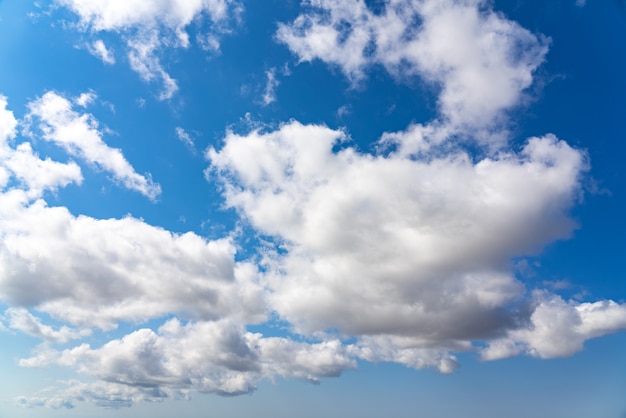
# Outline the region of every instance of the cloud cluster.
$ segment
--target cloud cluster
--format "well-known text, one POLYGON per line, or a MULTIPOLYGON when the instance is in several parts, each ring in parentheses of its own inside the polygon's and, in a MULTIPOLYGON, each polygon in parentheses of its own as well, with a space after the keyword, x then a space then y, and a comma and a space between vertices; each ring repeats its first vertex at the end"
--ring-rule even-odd
MULTIPOLYGON (((43 198, 44 191, 83 181, 80 168, 75 162, 64 163, 41 158, 33 152, 31 143, 25 141, 14 145, 18 121, 8 109, 6 99, 0 97, 0 172, 1 176, 0 233, 0 299, 9 304, 37 309, 55 318, 75 325, 108 329, 115 327, 119 321, 142 321, 177 312, 192 318, 211 319, 232 316, 248 322, 257 322, 264 318, 265 310, 259 286, 254 283, 255 267, 248 263, 234 262, 235 246, 230 238, 208 241, 193 233, 175 234, 130 216, 120 219, 97 219, 86 216, 74 216, 66 207, 49 207, 43 198)), ((154 198, 160 188, 136 173, 119 150, 110 148, 103 142, 95 120, 90 115, 74 112, 68 99, 50 91, 28 105, 29 112, 24 120, 29 136, 54 142, 68 153, 109 171, 126 186, 154 198)), ((9 310, 9 326, 54 341, 68 340, 64 335, 52 332, 24 310, 9 310)), ((79 101, 90 101, 81 95, 79 101)))
POLYGON ((235 315, 252 322, 263 319, 264 307, 258 287, 253 284, 254 268, 247 264, 236 264, 233 259, 235 251, 233 243, 228 239, 208 241, 192 233, 178 235, 131 217, 119 219, 96 219, 85 216, 73 216, 65 207, 48 207, 41 199, 31 203, 6 192, 0 212, 2 216, 0 223, 2 270, 0 278, 0 297, 12 304, 34 307, 55 317, 73 324, 110 329, 120 321, 142 321, 177 312, 191 317, 212 319, 227 315, 235 315))
POLYGON ((471 156, 462 151, 424 161, 400 157, 386 157, 361 154, 349 147, 333 153, 334 144, 345 137, 341 131, 292 122, 271 133, 229 134, 221 151, 210 150, 208 154, 214 169, 225 183, 227 204, 235 208, 261 233, 274 238, 281 250, 267 255, 269 298, 272 308, 299 333, 314 336, 334 328, 347 336, 388 335, 413 338, 416 346, 451 347, 460 342, 495 337, 521 320, 507 308, 524 294, 524 286, 513 277, 509 264, 512 258, 535 253, 548 243, 568 237, 576 224, 566 214, 579 195, 581 174, 586 170, 585 155, 552 136, 530 139, 520 153, 505 153, 473 162, 471 156))
MULTIPOLYGON (((0 171, 3 175, 0 204, 0 301, 10 306, 0 317, 2 328, 21 332, 44 341, 33 357, 20 360, 22 367, 42 367, 53 364, 69 367, 97 379, 95 383, 70 382, 67 389, 49 389, 36 396, 19 400, 25 406, 73 407, 76 402, 88 400, 102 406, 128 406, 137 401, 188 396, 189 391, 234 395, 253 391, 260 380, 283 376, 316 381, 355 366, 355 359, 339 341, 299 342, 286 338, 269 338, 245 331, 245 325, 267 321, 267 309, 263 288, 258 282, 257 267, 249 261, 235 261, 236 246, 231 238, 209 241, 193 233, 175 234, 135 218, 103 219, 73 215, 66 207, 49 207, 43 198, 45 191, 82 181, 80 168, 75 162, 65 163, 40 159, 28 141, 18 142, 17 127, 19 122, 8 108, 6 98, 0 97, 0 171), (155 331, 145 327, 95 349, 85 343, 60 351, 51 344, 66 344, 89 337, 95 328, 112 331, 122 322, 138 323, 175 316, 155 331)), ((28 105, 29 112, 22 122, 31 138, 52 140, 68 153, 105 166, 112 150, 103 143, 95 122, 90 115, 80 115, 71 109, 71 102, 55 93, 48 93, 28 105)), ((92 92, 74 100, 86 105, 94 99, 92 92)))
MULTIPOLYGON (((78 18, 76 26, 79 30, 93 34, 108 32, 120 35, 126 46, 127 57, 132 68, 145 82, 158 82, 161 86, 160 99, 164 100, 172 97, 178 89, 176 81, 170 76, 161 63, 160 51, 165 48, 176 47, 186 48, 191 44, 186 29, 192 22, 207 18, 212 28, 198 40, 201 46, 209 46, 213 50, 219 49, 218 34, 225 31, 229 20, 239 13, 241 7, 236 0, 174 0, 154 1, 133 0, 124 2, 105 0, 56 0, 57 4, 74 12, 78 18)), ((101 39, 95 39, 86 46, 87 50, 107 64, 112 64, 116 61, 113 53, 101 39)))
MULTIPOLYGON (((330 341, 314 344, 302 343, 283 338, 264 338, 259 334, 245 332, 242 325, 227 320, 191 323, 184 325, 175 318, 163 324, 156 332, 149 329, 140 329, 119 339, 110 341, 98 349, 93 349, 87 344, 62 351, 41 351, 37 356, 22 360, 20 364, 26 367, 39 367, 55 364, 74 367, 80 372, 96 377, 102 381, 138 389, 163 387, 169 397, 182 397, 191 390, 203 393, 213 393, 231 396, 250 392, 255 389, 259 379, 280 376, 301 378, 316 382, 322 377, 337 376, 345 369, 355 367, 355 363, 339 341, 330 341)), ((120 390, 113 385, 112 390, 120 390)))
POLYGON ((562 357, 571 355, 581 350, 586 339, 598 337, 626 329, 626 305, 607 300, 590 303, 577 303, 572 301, 566 302, 560 297, 543 292, 539 292, 535 295, 539 302, 531 316, 529 326, 521 329, 509 330, 504 338, 490 341, 488 346, 481 354, 484 360, 493 360, 518 355, 523 353, 542 358, 562 357))
POLYGON ((311 7, 293 22, 280 25, 276 36, 302 61, 320 60, 337 67, 354 82, 362 81, 369 67, 380 65, 396 77, 417 76, 439 88, 438 102, 443 120, 459 130, 479 130, 492 127, 503 115, 505 111, 519 105, 523 92, 532 84, 532 74, 543 61, 548 49, 548 40, 533 34, 516 23, 491 10, 485 0, 392 0, 383 2, 378 12, 369 7, 364 0, 314 0, 306 3, 311 7))
MULTIPOLYGON (((92 115, 79 113, 74 110, 70 101, 57 93, 53 92, 48 92, 28 105, 30 111, 26 117, 27 128, 31 131, 31 135, 36 135, 44 140, 53 142, 65 149, 67 153, 83 160, 111 173, 113 177, 129 189, 135 190, 154 200, 161 192, 160 186, 152 182, 151 177, 138 174, 122 154, 121 150, 108 147, 102 140, 102 134, 98 127, 98 122, 92 115)), ((88 94, 83 94, 77 100, 77 104, 84 107, 95 99, 88 94)))
MULTIPOLYGON (((380 154, 358 152, 346 131, 291 121, 274 128, 261 127, 243 134, 228 132, 220 146, 207 149, 208 178, 221 185, 225 202, 259 238, 251 259, 241 260, 236 234, 211 241, 191 232, 179 235, 136 218, 100 219, 72 214, 68 208, 48 206, 44 193, 83 180, 78 163, 41 159, 26 138, 17 141, 18 121, 0 96, 0 301, 8 306, 0 325, 44 340, 20 365, 26 367, 64 366, 93 382, 72 381, 19 401, 25 406, 71 407, 82 400, 109 407, 129 406, 138 401, 188 397, 194 392, 236 395, 253 391, 261 380, 280 376, 317 381, 355 367, 358 361, 395 362, 417 369, 429 367, 450 374, 459 365, 455 353, 473 351, 490 360, 523 354, 544 358, 570 355, 581 349, 586 340, 626 328, 626 305, 607 300, 592 302, 567 301, 548 290, 529 289, 514 273, 513 260, 537 253, 553 241, 569 238, 577 226, 569 211, 580 201, 583 180, 590 166, 585 153, 552 134, 529 138, 519 149, 508 146, 505 112, 519 105, 547 51, 547 41, 492 10, 486 2, 475 0, 387 0, 375 8, 361 0, 312 0, 295 22, 281 24, 276 35, 302 61, 317 59, 338 67, 352 80, 361 82, 372 65, 381 65, 397 77, 418 76, 438 86, 439 115, 433 120, 380 136, 380 154), (248 324, 287 325, 282 336, 268 337, 248 329, 248 324), (96 331, 107 341, 94 347, 84 339, 96 331), (121 323, 134 324, 130 333, 107 334, 121 323), (466 137, 477 139, 476 147, 467 147, 466 137)), ((103 1, 57 0, 77 14, 83 30, 120 32, 125 38, 131 64, 146 80, 159 79, 165 86, 164 98, 177 88, 155 55, 163 45, 187 46, 186 26, 203 13, 218 25, 237 7, 227 0, 103 1)), ((30 103, 23 122, 30 137, 50 141, 71 155, 110 173, 121 184, 154 199, 160 190, 147 176, 138 175, 120 151, 106 146, 94 116, 76 111, 71 101, 52 91, 30 103)), ((267 74, 266 104, 271 103, 276 83, 274 69, 267 74)), ((73 101, 84 108, 95 98, 93 91, 73 101)), ((180 140, 192 146, 192 140, 182 128, 175 128, 180 140)))
POLYGON ((624 307, 610 301, 599 301, 592 320, 584 312, 591 308, 585 304, 559 301, 559 296, 528 294, 523 283, 515 279, 510 260, 539 252, 546 244, 569 237, 576 225, 567 213, 581 196, 581 180, 588 168, 585 154, 551 134, 529 139, 520 151, 507 147, 506 112, 522 103, 533 74, 547 54, 548 41, 491 10, 484 1, 421 1, 389 0, 376 8, 361 1, 314 0, 306 3, 308 9, 292 22, 279 25, 277 36, 302 61, 318 59, 338 68, 355 83, 364 80, 368 68, 379 64, 396 77, 417 76, 438 86, 439 117, 425 124, 413 124, 404 131, 384 134, 379 141, 388 155, 362 154, 350 147, 333 148, 348 139, 344 132, 292 121, 269 133, 257 130, 245 135, 228 134, 221 149, 206 152, 214 172, 225 186, 225 201, 274 245, 265 251, 265 279, 271 307, 300 334, 319 337, 336 332, 347 338, 356 337, 355 355, 373 361, 397 361, 415 368, 436 367, 443 372, 451 372, 457 364, 451 351, 480 350, 476 343, 491 341, 482 356, 490 359, 524 352, 541 357, 566 356, 580 349, 586 339, 624 328, 624 307), (568 339, 545 330, 552 315, 572 318, 562 324, 576 338, 568 339), (485 158, 465 151, 459 136, 478 140, 485 158))

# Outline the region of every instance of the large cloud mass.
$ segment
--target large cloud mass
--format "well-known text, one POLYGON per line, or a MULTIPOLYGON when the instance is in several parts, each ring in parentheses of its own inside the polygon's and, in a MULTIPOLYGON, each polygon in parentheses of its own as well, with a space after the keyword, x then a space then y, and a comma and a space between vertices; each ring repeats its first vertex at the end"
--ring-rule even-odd
MULTIPOLYGON (((362 0, 310 0, 294 22, 280 24, 276 36, 301 62, 317 59, 337 67, 355 83, 365 83, 370 67, 380 65, 397 78, 416 76, 437 87, 439 116, 381 136, 377 154, 358 152, 347 131, 293 121, 244 133, 227 132, 221 144, 207 149, 207 178, 220 186, 225 203, 241 217, 240 230, 213 241, 192 232, 177 234, 134 217, 96 219, 47 202, 48 193, 83 181, 80 162, 107 171, 121 185, 155 200, 161 188, 146 175, 138 174, 120 150, 107 147, 95 117, 79 110, 64 96, 50 91, 28 104, 25 118, 18 120, 0 95, 0 302, 8 306, 0 318, 0 330, 18 331, 44 341, 18 364, 24 367, 66 366, 89 381, 73 380, 18 401, 26 406, 70 407, 83 400, 110 407, 129 406, 138 401, 188 397, 194 392, 236 395, 253 391, 261 380, 283 376, 316 382, 357 366, 357 360, 397 362, 416 369, 430 367, 449 374, 459 365, 455 353, 474 351, 487 361, 523 354, 544 358, 572 355, 583 347, 586 340, 626 328, 626 305, 607 300, 584 302, 570 300, 544 289, 533 289, 514 274, 513 260, 540 253, 547 244, 570 237, 577 225, 569 213, 582 197, 584 179, 590 166, 586 153, 552 134, 528 138, 517 148, 508 143, 506 113, 519 105, 547 51, 547 41, 490 9, 489 3, 477 0, 390 0, 370 7, 362 0), (65 162, 40 157, 34 148, 39 140, 48 141, 69 155, 65 162), (263 325, 280 328, 278 336, 264 336, 263 325), (258 245, 238 255, 243 239, 258 245)), ((205 13, 217 28, 238 6, 227 0, 104 1, 57 0, 77 14, 79 28, 91 32, 112 31, 123 35, 131 65, 147 80, 161 79, 164 99, 173 95, 177 85, 163 68, 155 52, 165 45, 187 46, 186 26, 205 13)), ((97 40, 92 45, 106 62, 115 62, 107 46, 97 40)), ((95 96, 90 92, 73 101, 85 108, 95 96)))

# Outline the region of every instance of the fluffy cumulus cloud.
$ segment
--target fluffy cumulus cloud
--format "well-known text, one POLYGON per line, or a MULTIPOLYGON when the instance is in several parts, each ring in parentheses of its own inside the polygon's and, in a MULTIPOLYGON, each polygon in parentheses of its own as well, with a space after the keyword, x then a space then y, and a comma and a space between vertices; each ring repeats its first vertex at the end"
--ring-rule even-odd
POLYGON ((537 294, 538 304, 530 318, 530 327, 509 331, 506 337, 492 341, 481 353, 482 357, 487 360, 499 359, 523 353, 542 358, 562 357, 571 355, 582 349, 585 340, 601 336, 621 330, 626 329, 626 305, 610 301, 601 301, 590 303, 565 302, 561 297, 540 292, 537 294))
MULTIPOLYGON (((183 325, 178 319, 172 319, 159 328, 156 332, 149 329, 140 329, 117 340, 112 340, 96 350, 85 344, 61 351, 43 350, 34 357, 22 360, 20 364, 26 367, 38 367, 54 364, 74 367, 81 373, 96 377, 102 381, 116 384, 110 387, 108 391, 120 391, 119 386, 135 389, 126 394, 126 398, 133 396, 144 388, 162 388, 161 397, 185 397, 191 390, 203 393, 213 393, 230 396, 249 392, 255 389, 260 379, 278 376, 302 378, 315 382, 324 377, 339 375, 344 369, 355 367, 355 363, 340 342, 332 341, 313 344, 302 343, 283 338, 264 338, 259 334, 245 332, 242 326, 230 321, 200 322, 183 325)), ((150 398, 158 398, 153 394, 150 398)))
POLYGON ((276 36, 302 61, 320 60, 337 67, 353 81, 361 81, 370 67, 379 64, 396 77, 418 76, 440 89, 438 100, 443 119, 459 130, 479 130, 491 127, 495 121, 502 118, 505 111, 518 105, 524 91, 531 85, 533 72, 541 64, 548 49, 546 39, 533 34, 507 18, 489 9, 487 2, 480 0, 390 0, 382 3, 379 10, 373 10, 362 0, 337 1, 333 0, 314 0, 307 2, 310 8, 293 22, 280 25, 276 36))
POLYGON ((179 31, 178 35, 183 39, 187 36, 184 32, 184 28, 201 13, 207 13, 213 21, 219 21, 226 18, 233 4, 233 0, 181 0, 147 1, 135 0, 120 2, 105 0, 56 0, 61 5, 69 8, 80 16, 80 24, 98 31, 105 30, 118 30, 140 26, 155 27, 161 25, 179 31))
MULTIPOLYGON (((161 49, 171 47, 187 47, 191 44, 186 29, 191 23, 200 19, 208 19, 211 29, 199 41, 201 46, 210 45, 212 50, 219 49, 218 35, 226 31, 229 20, 238 13, 241 7, 236 0, 179 0, 151 1, 135 0, 122 2, 107 0, 56 0, 57 4, 70 10, 76 14, 78 21, 75 27, 80 30, 95 35, 102 32, 119 33, 126 46, 127 56, 132 69, 146 82, 158 82, 161 86, 160 99, 170 99, 178 89, 177 82, 168 74, 161 61, 161 49)), ((107 64, 112 64, 116 61, 112 52, 101 39, 95 39, 85 47, 93 54, 107 64)))
POLYGON ((290 122, 275 131, 228 135, 221 150, 208 150, 213 171, 225 185, 225 198, 258 232, 273 242, 265 251, 265 282, 270 306, 300 335, 328 338, 338 332, 342 338, 358 338, 347 350, 356 357, 371 361, 394 361, 416 368, 433 367, 444 373, 452 372, 458 364, 453 352, 480 350, 483 358, 491 360, 523 353, 543 358, 568 356, 580 350, 587 339, 626 329, 626 305, 607 300, 590 303, 567 301, 544 290, 528 294, 523 283, 514 278, 511 259, 538 252, 548 243, 569 237, 576 224, 567 214, 580 197, 582 178, 588 167, 585 155, 552 135, 529 139, 520 152, 502 152, 495 156, 476 160, 461 149, 445 154, 438 152, 422 160, 400 155, 380 156, 359 153, 348 146, 334 153, 336 142, 346 140, 345 133, 324 127, 290 122))
MULTIPOLYGON (((221 145, 207 149, 207 178, 220 184, 226 205, 239 213, 241 228, 257 234, 259 246, 246 252, 252 257, 243 261, 237 234, 210 241, 194 233, 174 233, 130 216, 120 219, 95 219, 46 202, 46 193, 82 180, 81 168, 75 161, 60 162, 38 156, 30 137, 56 144, 70 156, 109 172, 121 184, 154 199, 160 190, 150 177, 138 174, 120 151, 105 145, 96 118, 74 107, 87 107, 96 97, 92 91, 72 101, 52 91, 31 102, 22 123, 28 136, 18 137, 18 121, 0 95, 0 302, 6 305, 1 326, 45 341, 19 362, 22 367, 66 366, 85 380, 73 380, 19 400, 23 406, 71 407, 83 400, 110 407, 129 406, 139 401, 189 397, 193 392, 235 395, 253 391, 261 380, 282 376, 316 382, 355 367, 358 361, 397 362, 416 369, 431 368, 450 374, 459 364, 455 353, 475 351, 487 361, 522 354, 543 358, 566 356, 579 351, 588 339, 626 329, 626 305, 607 300, 591 302, 569 301, 549 290, 531 289, 515 275, 514 259, 539 252, 548 244, 569 237, 577 226, 569 212, 580 200, 588 163, 586 154, 551 133, 527 139, 519 149, 509 146, 505 112, 519 105, 546 53, 547 41, 490 9, 490 3, 477 0, 388 0, 369 7, 364 1, 309 0, 298 19, 280 25, 276 36, 302 61, 318 59, 337 67, 354 82, 363 81, 370 67, 380 65, 396 77, 416 76, 437 86, 439 116, 381 136, 379 153, 364 153, 351 146, 347 131, 293 121, 244 133, 227 132, 221 145), (249 330, 249 324, 277 326, 277 322, 289 328, 274 338, 249 330), (131 324, 131 331, 112 331, 122 323, 131 324), (468 148, 467 137, 479 140, 468 148)), ((226 21, 237 5, 225 0, 104 1, 57 0, 80 16, 78 26, 89 32, 114 31, 123 35, 131 65, 145 80, 160 80, 168 98, 177 88, 155 53, 165 45, 187 46, 186 26, 203 14, 216 25, 226 21)), ((265 104, 272 103, 277 80, 270 69, 265 104)), ((192 138, 181 128, 176 129, 177 138, 191 146, 192 138)), ((214 37, 202 41, 215 47, 214 37)))
MULTIPOLYGON (((0 98, 0 171, 2 175, 0 213, 0 297, 3 302, 19 307, 35 308, 61 321, 85 327, 114 328, 119 321, 142 321, 178 312, 191 318, 210 319, 231 316, 253 322, 264 318, 265 308, 260 296, 260 287, 254 284, 255 266, 234 262, 235 246, 229 238, 208 241, 193 233, 175 234, 130 216, 120 219, 97 219, 86 216, 76 216, 64 207, 50 207, 44 199, 44 192, 82 181, 81 168, 73 162, 64 163, 40 158, 33 150, 31 142, 16 139, 17 121, 4 98, 0 98)), ((28 135, 56 143, 68 153, 107 170, 128 187, 153 197, 159 188, 144 177, 137 174, 118 149, 111 149, 103 142, 95 120, 89 115, 76 113, 68 100, 55 93, 48 93, 31 103, 23 123, 29 127, 28 135)), ((55 331, 41 323, 28 312, 20 309, 10 309, 7 314, 10 327, 53 341, 67 341, 73 335, 68 331, 55 331)), ((82 95, 77 101, 89 101, 82 95)))
MULTIPOLYGON (((345 337, 362 337, 354 350, 361 358, 397 361, 413 367, 437 366, 443 373, 453 370, 456 361, 446 352, 469 349, 472 342, 495 338, 513 329, 530 339, 537 333, 548 305, 542 303, 533 311, 523 309, 525 288, 514 276, 509 266, 512 258, 536 253, 552 241, 567 238, 575 227, 567 212, 579 197, 581 177, 587 168, 585 155, 552 135, 530 139, 519 153, 503 152, 494 157, 475 160, 462 150, 421 160, 392 155, 387 157, 361 154, 349 147, 333 153, 335 142, 345 140, 344 132, 292 122, 271 133, 229 134, 222 149, 207 152, 214 170, 224 182, 227 204, 237 209, 258 232, 273 238, 278 250, 267 252, 265 278, 271 307, 298 332, 311 337, 336 330, 345 337)), ((581 327, 579 343, 599 332, 591 327, 581 327)), ((624 307, 611 304, 605 314, 619 316, 624 307)), ((565 355, 569 349, 546 351, 546 356, 565 355)), ((618 318, 610 329, 624 327, 618 318)), ((571 310, 584 309, 584 305, 571 305, 571 310)))
POLYGON ((87 50, 93 55, 99 59, 106 64, 115 64, 115 57, 113 51, 107 47, 105 43, 101 39, 97 39, 91 43, 86 46, 87 50))
POLYGON ((20 196, 5 195, 1 210, 2 218, 0 222, 2 268, 0 298, 13 304, 35 307, 59 319, 84 326, 94 326, 106 329, 113 327, 120 321, 141 321, 178 311, 192 317, 212 319, 231 313, 250 321, 263 316, 264 308, 257 288, 251 280, 254 276, 254 268, 245 264, 234 264, 234 245, 227 239, 208 242, 193 233, 178 235, 130 217, 119 219, 96 219, 85 216, 74 216, 65 207, 48 207, 41 199, 31 203, 20 196))

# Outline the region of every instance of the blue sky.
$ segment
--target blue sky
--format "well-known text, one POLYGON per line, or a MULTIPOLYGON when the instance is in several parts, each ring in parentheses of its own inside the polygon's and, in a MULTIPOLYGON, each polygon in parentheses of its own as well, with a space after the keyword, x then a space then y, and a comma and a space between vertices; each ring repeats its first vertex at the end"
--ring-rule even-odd
POLYGON ((624 153, 626 94, 626 13, 623 1, 337 0, 284 1, 190 0, 141 1, 84 0, 0 1, 0 417, 220 416, 495 417, 624 417, 626 413, 626 281, 623 274, 626 192, 624 153))

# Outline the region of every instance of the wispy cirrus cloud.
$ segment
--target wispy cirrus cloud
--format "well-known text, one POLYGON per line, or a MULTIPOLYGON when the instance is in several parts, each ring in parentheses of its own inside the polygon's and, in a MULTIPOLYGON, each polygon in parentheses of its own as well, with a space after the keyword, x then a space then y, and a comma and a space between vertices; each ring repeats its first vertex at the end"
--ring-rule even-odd
POLYGON ((109 48, 106 45, 100 38, 86 45, 87 50, 93 55, 99 59, 106 64, 115 64, 116 60, 115 59, 114 52, 109 48))
MULTIPOLYGON (((92 115, 85 113, 81 114, 74 110, 70 101, 62 96, 54 92, 49 92, 29 104, 29 113, 26 117, 26 122, 29 130, 36 130, 36 134, 40 134, 42 139, 53 142, 62 147, 70 154, 86 161, 113 174, 114 178, 127 188, 138 191, 153 200, 157 198, 161 191, 160 186, 152 181, 149 175, 139 175, 122 154, 121 150, 109 147, 102 141, 102 134, 98 128, 98 122, 92 115)), ((79 103, 87 104, 89 98, 79 97, 79 103)))
POLYGON ((193 139, 190 134, 181 127, 176 127, 175 130, 176 135, 179 140, 183 143, 191 150, 195 150, 195 144, 193 139))
MULTIPOLYGON (((230 20, 237 17, 241 10, 241 6, 237 0, 202 0, 132 1, 118 2, 107 0, 86 1, 82 0, 55 0, 57 4, 70 10, 79 18, 73 28, 89 34, 110 33, 119 35, 126 47, 127 57, 131 67, 145 82, 160 84, 159 99, 164 100, 172 98, 178 89, 177 81, 168 73, 163 64, 161 51, 170 48, 187 48, 191 44, 186 29, 193 21, 208 20, 210 28, 201 45, 205 50, 209 38, 213 50, 219 50, 219 34, 225 32, 230 20)), ((113 64, 116 59, 100 38, 87 43, 87 50, 107 64, 113 64)))
POLYGON ((43 339, 44 341, 58 343, 64 343, 91 335, 91 331, 87 329, 79 330, 70 328, 66 326, 62 326, 56 330, 52 327, 43 323, 24 308, 10 308, 4 313, 8 320, 8 324, 11 329, 18 330, 26 334, 43 339))
POLYGON ((275 67, 270 69, 265 72, 266 78, 266 84, 262 98, 262 104, 265 106, 275 102, 277 100, 276 95, 276 89, 280 83, 276 76, 276 71, 275 67))
POLYGON ((307 3, 305 12, 292 22, 279 25, 277 36, 301 61, 320 60, 338 68, 355 83, 364 79, 370 66, 381 65, 396 77, 417 76, 438 85, 439 116, 435 120, 410 125, 405 131, 385 133, 378 142, 389 155, 365 155, 348 146, 333 152, 336 143, 346 140, 345 133, 320 126, 291 122, 268 132, 259 129, 244 135, 228 134, 221 149, 212 148, 207 152, 212 168, 225 184, 225 198, 259 233, 272 238, 277 250, 265 252, 265 276, 272 308, 300 334, 318 337, 334 330, 347 338, 358 337, 356 355, 371 360, 397 361, 415 368, 434 367, 448 373, 456 366, 454 351, 476 350, 482 344, 492 342, 483 355, 489 359, 495 347, 514 346, 522 353, 544 357, 566 356, 581 348, 585 340, 624 328, 623 306, 611 301, 598 301, 592 318, 582 314, 595 305, 576 302, 559 303, 559 296, 529 293, 511 270, 511 259, 536 253, 553 241, 568 238, 577 225, 567 214, 578 200, 588 166, 586 154, 550 134, 529 139, 519 152, 508 148, 506 112, 523 103, 525 91, 533 82, 533 74, 547 54, 548 41, 500 15, 480 1, 387 1, 376 12, 362 1, 340 2, 321 0, 307 3), (538 332, 550 315, 573 317, 562 324, 577 341, 571 344, 538 332), (464 150, 464 139, 476 140, 487 157, 477 157, 464 150), (607 328, 593 325, 606 314, 607 328))

